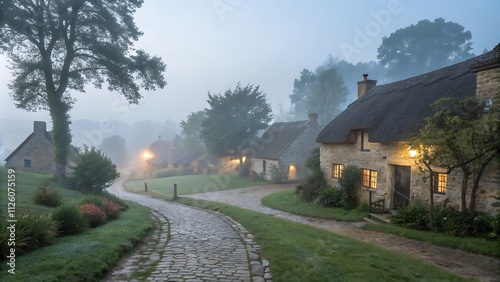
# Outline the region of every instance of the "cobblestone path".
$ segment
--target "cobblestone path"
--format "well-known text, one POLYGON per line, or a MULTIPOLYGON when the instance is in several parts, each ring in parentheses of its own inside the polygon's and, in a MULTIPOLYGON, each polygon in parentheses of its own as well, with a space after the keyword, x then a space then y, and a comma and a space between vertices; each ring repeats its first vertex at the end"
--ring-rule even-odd
POLYGON ((294 189, 295 185, 267 185, 221 191, 187 195, 182 196, 207 200, 229 204, 272 215, 278 217, 328 230, 340 234, 348 236, 423 260, 427 261, 432 264, 446 269, 462 276, 469 277, 486 282, 500 282, 500 259, 484 256, 463 251, 434 245, 390 234, 376 232, 360 229, 364 222, 342 222, 334 220, 317 219, 300 216, 272 209, 261 204, 261 198, 269 194, 287 189, 294 189))
POLYGON ((141 247, 117 266, 105 279, 105 281, 234 281, 270 281, 269 263, 260 257, 260 247, 254 243, 253 238, 242 226, 231 219, 221 214, 167 202, 141 195, 128 193, 121 190, 121 181, 118 182, 109 190, 122 198, 136 202, 149 208, 155 220, 155 228, 153 233, 141 247))

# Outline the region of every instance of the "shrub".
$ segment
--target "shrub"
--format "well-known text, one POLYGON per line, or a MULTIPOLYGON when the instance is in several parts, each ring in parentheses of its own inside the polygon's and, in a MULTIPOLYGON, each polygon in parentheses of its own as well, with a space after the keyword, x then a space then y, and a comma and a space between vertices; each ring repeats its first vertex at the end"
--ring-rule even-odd
POLYGON ((347 193, 342 189, 338 187, 333 187, 335 188, 329 188, 321 190, 317 199, 318 202, 322 205, 326 207, 336 207, 345 208, 349 206, 347 193))
POLYGON ((121 211, 124 211, 128 209, 129 207, 127 203, 126 202, 115 195, 111 194, 108 192, 104 192, 102 195, 104 198, 109 200, 120 206, 121 211))
POLYGON ((89 193, 98 194, 103 192, 108 187, 120 176, 115 165, 110 158, 105 155, 98 149, 85 147, 82 153, 78 155, 72 177, 68 178, 67 183, 70 189, 75 189, 84 193, 89 193))
MULTIPOLYGON (((57 225, 48 214, 35 214, 24 212, 20 212, 16 217, 17 222, 15 224, 15 244, 16 254, 22 254, 46 245, 52 244, 57 234, 57 225)), ((8 254, 13 246, 9 246, 9 240, 11 232, 8 228, 10 224, 2 217, 0 224, 0 249, 2 254, 8 254)), ((1 259, 7 258, 3 255, 2 255, 1 259)))
POLYGON ((52 219, 57 222, 58 230, 59 235, 69 235, 82 233, 88 223, 85 218, 76 205, 64 205, 53 211, 52 215, 52 219))
POLYGON ((117 204, 108 199, 104 199, 105 209, 106 216, 110 219, 114 219, 118 218, 121 212, 121 207, 117 204))
POLYGON ((88 221, 90 227, 94 228, 103 224, 106 222, 107 218, 106 214, 103 208, 99 207, 96 205, 92 203, 87 203, 89 204, 84 204, 79 206, 79 208, 81 212, 87 220, 87 223, 88 221))
POLYGON ((52 207, 56 207, 60 206, 61 202, 61 197, 58 193, 57 191, 47 191, 47 183, 37 185, 38 188, 36 193, 35 191, 34 199, 34 203, 42 205, 52 207))
POLYGON ((391 219, 393 223, 404 226, 410 228, 420 230, 429 230, 429 221, 430 223, 429 214, 429 210, 423 205, 419 203, 414 203, 416 204, 411 204, 398 210, 397 214, 393 215, 391 219))
POLYGON ((278 184, 285 183, 287 180, 287 171, 285 168, 277 166, 273 164, 271 164, 269 169, 270 171, 270 177, 272 182, 278 184))
POLYGON ((325 189, 326 185, 320 166, 319 152, 319 148, 311 149, 310 155, 306 161, 305 166, 311 169, 311 173, 303 184, 297 186, 296 191, 296 195, 298 195, 309 201, 314 201, 318 196, 321 190, 325 189))
POLYGON ((494 239, 500 239, 500 212, 498 212, 492 219, 490 223, 491 232, 488 235, 489 238, 494 239))
POLYGON ((347 205, 343 208, 355 208, 359 203, 359 191, 361 187, 362 177, 361 170, 353 165, 349 165, 344 168, 342 175, 339 180, 339 184, 342 190, 344 190, 347 195, 347 205))
POLYGON ((312 201, 316 200, 319 195, 320 191, 324 188, 311 184, 306 183, 302 184, 301 184, 296 187, 296 195, 297 195, 303 198, 308 201, 312 201))

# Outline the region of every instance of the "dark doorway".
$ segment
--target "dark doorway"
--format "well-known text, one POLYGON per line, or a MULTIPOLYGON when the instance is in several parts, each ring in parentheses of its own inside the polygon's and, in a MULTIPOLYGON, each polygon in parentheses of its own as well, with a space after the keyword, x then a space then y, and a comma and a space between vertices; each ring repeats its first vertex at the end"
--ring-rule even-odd
POLYGON ((394 209, 398 209, 405 206, 409 205, 410 201, 410 185, 411 167, 405 166, 395 166, 395 171, 394 194, 394 209))

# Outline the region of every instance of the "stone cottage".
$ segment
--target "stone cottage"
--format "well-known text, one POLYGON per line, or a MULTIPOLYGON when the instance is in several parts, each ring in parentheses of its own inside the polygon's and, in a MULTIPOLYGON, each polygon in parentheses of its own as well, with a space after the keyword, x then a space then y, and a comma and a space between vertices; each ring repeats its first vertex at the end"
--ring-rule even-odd
POLYGON ((318 114, 310 113, 309 120, 288 122, 276 122, 272 124, 247 152, 246 155, 251 157, 251 171, 264 178, 270 180, 270 167, 274 165, 287 172, 288 180, 297 180, 304 179, 307 175, 307 170, 303 164, 309 156, 311 150, 320 146, 315 140, 322 128, 318 122, 318 114))
POLYGON ((46 123, 42 121, 34 121, 34 127, 33 132, 5 159, 6 167, 11 168, 19 169, 32 172, 45 173, 50 173, 54 172, 54 151, 51 134, 46 129, 46 123))
MULTIPOLYGON (((409 155, 410 137, 424 123, 424 119, 433 114, 430 104, 441 98, 449 97, 464 98, 474 96, 497 104, 493 99, 500 91, 500 44, 492 51, 466 61, 428 73, 389 84, 377 86, 375 80, 370 80, 365 73, 363 81, 358 82, 358 99, 325 127, 316 140, 320 145, 321 168, 329 184, 336 185, 345 165, 355 165, 362 169, 363 178, 361 196, 363 201, 368 201, 370 194, 375 199, 383 200, 385 210, 394 209, 404 206, 417 199, 429 200, 429 183, 424 183, 414 159, 409 155)), ((497 163, 493 160, 486 169, 481 180, 476 200, 476 210, 493 214, 500 211, 500 177, 497 163)), ((460 208, 460 193, 461 177, 457 169, 447 174, 435 167, 434 199, 437 203, 448 199, 454 208, 460 208)))

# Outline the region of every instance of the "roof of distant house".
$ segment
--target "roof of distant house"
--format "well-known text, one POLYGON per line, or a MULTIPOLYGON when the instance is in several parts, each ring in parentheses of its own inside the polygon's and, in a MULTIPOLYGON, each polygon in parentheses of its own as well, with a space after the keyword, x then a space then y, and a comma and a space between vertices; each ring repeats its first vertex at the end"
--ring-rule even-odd
POLYGON ((257 158, 277 160, 292 143, 307 127, 307 119, 302 121, 284 122, 276 122, 271 125, 258 140, 256 144, 252 147, 253 153, 252 157, 257 158))

